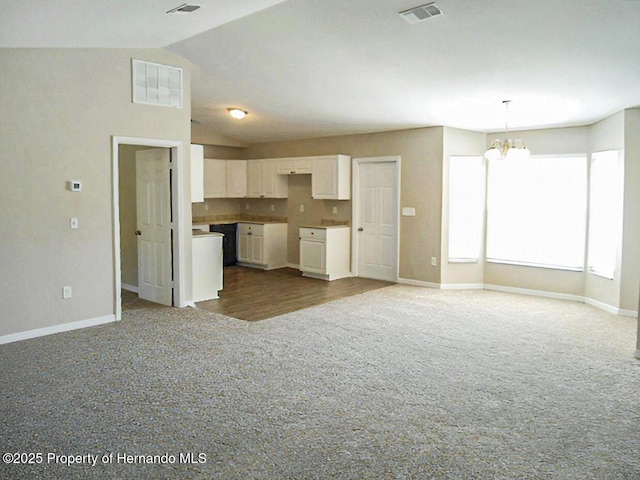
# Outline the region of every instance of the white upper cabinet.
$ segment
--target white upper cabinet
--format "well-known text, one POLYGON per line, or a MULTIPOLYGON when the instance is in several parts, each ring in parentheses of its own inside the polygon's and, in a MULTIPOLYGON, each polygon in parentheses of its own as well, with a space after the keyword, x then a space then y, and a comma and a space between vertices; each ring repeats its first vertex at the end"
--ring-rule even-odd
POLYGON ((200 202, 204 202, 204 182, 203 177, 204 173, 203 158, 203 146, 192 144, 190 151, 191 177, 191 203, 200 202))
POLYGON ((311 174, 313 167, 313 157, 301 157, 299 158, 282 158, 277 160, 277 174, 282 175, 305 174, 311 174))
POLYGON ((277 159, 262 159, 258 160, 247 160, 247 197, 260 198, 287 198, 288 194, 288 181, 286 177, 277 174, 277 159))
POLYGON ((204 198, 225 198, 227 195, 227 160, 211 159, 204 159, 204 198))
POLYGON ((313 157, 312 184, 312 199, 350 200, 351 196, 351 157, 344 155, 331 155, 333 156, 313 157))
POLYGON ((227 176, 226 188, 227 186, 227 198, 242 198, 247 196, 247 162, 244 160, 231 160, 227 162, 226 170, 227 176))

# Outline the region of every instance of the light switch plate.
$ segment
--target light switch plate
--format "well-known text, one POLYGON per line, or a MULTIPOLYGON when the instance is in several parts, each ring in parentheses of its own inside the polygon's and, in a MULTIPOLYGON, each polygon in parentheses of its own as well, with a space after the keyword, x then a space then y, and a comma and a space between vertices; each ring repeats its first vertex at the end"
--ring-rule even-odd
POLYGON ((403 207, 402 210, 402 216, 414 216, 416 215, 415 208, 413 207, 403 207))

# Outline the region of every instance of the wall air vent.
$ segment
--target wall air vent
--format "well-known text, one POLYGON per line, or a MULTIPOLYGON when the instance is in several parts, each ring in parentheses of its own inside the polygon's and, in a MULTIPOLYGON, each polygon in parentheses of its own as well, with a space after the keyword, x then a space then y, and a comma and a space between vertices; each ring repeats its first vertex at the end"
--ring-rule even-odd
POLYGON ((435 16, 441 15, 442 11, 433 3, 429 3, 421 6, 415 7, 398 13, 400 16, 405 19, 408 23, 413 24, 420 22, 435 16))
POLYGON ((198 5, 193 5, 187 4, 185 3, 166 12, 166 13, 173 14, 187 14, 192 12, 200 8, 200 6, 198 5))

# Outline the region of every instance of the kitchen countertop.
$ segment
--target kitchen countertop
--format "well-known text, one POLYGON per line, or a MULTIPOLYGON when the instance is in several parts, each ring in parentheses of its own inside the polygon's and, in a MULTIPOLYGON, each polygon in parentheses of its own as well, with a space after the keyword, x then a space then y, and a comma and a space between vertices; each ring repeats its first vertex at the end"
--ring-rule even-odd
POLYGON ((327 229, 346 228, 350 228, 350 226, 348 225, 336 225, 314 224, 312 225, 308 224, 303 224, 305 225, 299 225, 299 228, 306 228, 323 229, 327 229))
POLYGON ((213 225, 218 225, 242 223, 264 224, 283 223, 287 223, 287 218, 278 216, 247 215, 239 214, 241 215, 199 216, 193 217, 192 222, 195 225, 200 225, 204 224, 213 225))
POLYGON ((197 231, 192 231, 192 236, 195 237, 207 237, 207 236, 211 237, 215 237, 219 236, 220 237, 224 237, 224 234, 215 232, 197 231))

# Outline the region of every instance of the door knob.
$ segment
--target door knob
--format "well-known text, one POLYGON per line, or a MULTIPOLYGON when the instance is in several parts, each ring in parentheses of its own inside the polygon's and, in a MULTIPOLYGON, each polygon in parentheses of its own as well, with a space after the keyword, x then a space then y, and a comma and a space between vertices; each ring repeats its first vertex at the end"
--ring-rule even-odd
POLYGON ((142 232, 140 230, 136 230, 135 233, 136 236, 141 236, 142 232))
POLYGON ((364 230, 363 227, 359 227, 358 230, 360 232, 362 232, 364 230))

